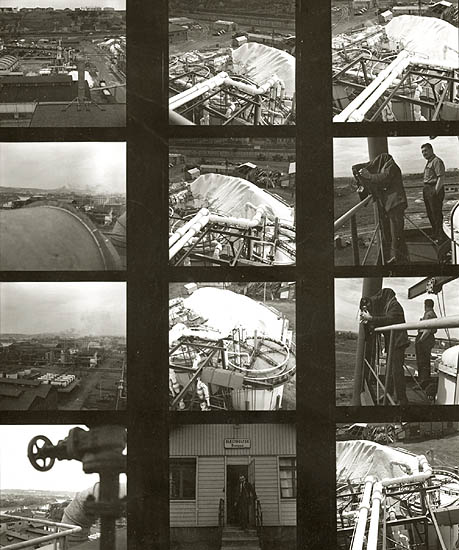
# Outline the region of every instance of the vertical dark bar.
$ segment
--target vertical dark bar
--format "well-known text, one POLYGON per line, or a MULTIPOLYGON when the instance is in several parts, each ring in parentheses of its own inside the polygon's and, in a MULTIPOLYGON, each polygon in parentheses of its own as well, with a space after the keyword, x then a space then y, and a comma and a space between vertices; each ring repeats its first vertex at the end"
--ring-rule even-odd
POLYGON ((331 4, 323 0, 302 0, 298 3, 297 36, 297 209, 298 275, 297 310, 298 314, 297 351, 298 503, 298 548, 316 550, 335 547, 335 529, 318 527, 322 525, 332 526, 335 522, 335 443, 334 414, 335 404, 334 381, 334 359, 332 342, 333 328, 333 261, 332 168, 332 123, 331 54, 331 4))
POLYGON ((358 240, 357 225, 356 217, 355 215, 350 218, 351 233, 351 237, 353 252, 353 256, 354 266, 360 265, 359 248, 358 240))
POLYGON ((129 459, 128 474, 128 532, 129 548, 166 550, 169 546, 168 531, 167 456, 168 455, 167 408, 167 270, 166 242, 167 238, 167 93, 165 73, 167 69, 167 0, 127 0, 128 85, 127 89, 128 121, 127 125, 128 147, 128 328, 129 335, 128 402, 129 419, 128 440, 129 459))

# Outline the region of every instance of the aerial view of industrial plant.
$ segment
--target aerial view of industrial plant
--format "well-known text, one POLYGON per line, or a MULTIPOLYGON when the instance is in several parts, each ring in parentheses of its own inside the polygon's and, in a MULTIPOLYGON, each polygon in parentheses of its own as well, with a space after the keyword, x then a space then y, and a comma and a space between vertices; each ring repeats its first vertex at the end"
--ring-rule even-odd
POLYGON ((459 140, 456 136, 419 137, 334 138, 334 253, 336 265, 367 265, 448 264, 457 265, 459 261, 459 140))
POLYGON ((295 101, 295 0, 282 0, 269 5, 261 0, 255 0, 249 3, 244 0, 200 0, 192 3, 187 0, 169 0, 169 120, 171 124, 188 125, 295 125, 296 108, 295 101))
POLYGON ((169 258, 172 265, 229 266, 274 266, 295 264, 296 251, 295 242, 295 179, 296 173, 295 140, 291 138, 220 138, 216 139, 172 139, 169 144, 169 258))
POLYGON ((459 39, 458 25, 459 11, 457 0, 332 0, 332 25, 333 103, 334 122, 450 121, 459 119, 458 73, 459 63, 458 49, 459 39))
POLYGON ((371 550, 379 548, 413 548, 453 550, 457 546, 459 519, 457 512, 457 504, 459 496, 459 422, 455 420, 442 422, 420 421, 415 422, 373 423, 361 422, 350 425, 336 425, 336 509, 337 545, 338 550, 361 550, 365 547, 371 550))
POLYGON ((192 283, 169 283, 169 394, 171 410, 192 410, 201 411, 224 410, 275 410, 296 408, 296 377, 295 282, 213 283, 192 283))
POLYGON ((455 405, 459 403, 458 381, 459 337, 458 323, 459 307, 459 279, 453 275, 423 278, 386 278, 378 277, 335 279, 335 346, 336 368, 336 401, 338 405, 372 406, 387 405, 455 405))
POLYGON ((124 270, 126 266, 126 144, 122 142, 20 142, 0 144, 0 269, 8 271, 53 271, 60 270, 97 271, 124 270))
POLYGON ((0 286, 0 410, 99 410, 125 409, 127 390, 126 323, 126 284, 122 282, 41 282, 37 283, 3 282, 0 286))
POLYGON ((0 453, 0 548, 31 548, 45 550, 71 548, 75 550, 99 550, 107 547, 107 541, 113 550, 126 548, 127 526, 125 507, 126 493, 126 429, 122 426, 99 426, 95 427, 60 425, 1 425, 0 438, 3 443, 0 453), (106 490, 111 490, 111 498, 103 501, 103 506, 116 510, 109 519, 101 520, 97 517, 100 508, 98 496, 106 490), (109 479, 102 477, 105 472, 111 472, 109 479), (88 507, 92 498, 93 510, 88 507))
POLYGON ((69 0, 65 3, 58 0, 38 0, 31 2, 24 0, 12 0, 0 6, 0 127, 125 127, 126 111, 126 21, 125 0, 99 1, 69 0))

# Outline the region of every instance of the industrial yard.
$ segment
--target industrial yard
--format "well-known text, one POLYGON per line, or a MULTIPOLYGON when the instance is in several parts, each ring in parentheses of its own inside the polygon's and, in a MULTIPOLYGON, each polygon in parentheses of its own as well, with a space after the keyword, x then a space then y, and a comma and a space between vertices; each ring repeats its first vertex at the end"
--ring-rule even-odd
POLYGON ((295 3, 290 0, 284 0, 274 5, 267 16, 264 2, 253 2, 249 5, 238 0, 226 0, 220 3, 210 0, 196 4, 191 11, 188 3, 183 0, 169 0, 169 70, 170 120, 171 124, 220 125, 273 125, 295 124, 295 3))
POLYGON ((243 265, 293 265, 295 261, 295 181, 296 171, 294 139, 282 139, 231 138, 227 139, 171 140, 169 156, 169 259, 173 265, 227 265, 231 267, 243 265))
POLYGON ((126 114, 126 31, 125 12, 108 7, 102 8, 80 8, 70 0, 67 7, 49 7, 29 7, 1 8, 0 13, 0 127, 69 127, 124 126, 126 114))
POLYGON ((338 138, 334 140, 334 216, 335 222, 334 245, 335 265, 374 265, 387 262, 391 257, 392 231, 387 229, 387 221, 382 213, 385 203, 384 192, 377 193, 383 187, 362 184, 353 174, 353 167, 373 160, 387 151, 401 171, 402 187, 406 197, 406 207, 403 211, 402 232, 406 247, 405 257, 396 259, 399 263, 420 264, 457 264, 459 248, 459 142, 457 137, 440 136, 432 139, 427 137, 401 137, 389 138, 380 150, 373 149, 371 138, 338 138), (442 181, 444 196, 442 203, 442 239, 435 240, 424 196, 425 191, 424 174, 426 163, 420 148, 426 143, 430 143, 435 153, 444 163, 445 171, 442 181))
POLYGON ((357 423, 351 426, 338 426, 336 451, 337 485, 337 547, 343 550, 351 548, 362 549, 364 539, 368 541, 367 548, 375 549, 380 545, 385 546, 391 544, 402 547, 421 546, 429 550, 440 547, 451 550, 455 547, 458 529, 457 504, 459 489, 458 422, 401 422, 390 424, 357 423))
MULTIPOLYGON (((354 404, 371 405, 394 404, 395 391, 391 384, 392 373, 387 376, 389 350, 385 339, 378 335, 371 326, 359 321, 359 308, 361 297, 377 297, 382 289, 392 289, 395 293, 395 298, 403 309, 407 328, 406 348, 404 348, 402 369, 408 403, 417 405, 450 404, 457 402, 454 395, 459 349, 459 333, 451 320, 459 313, 459 287, 457 277, 435 277, 423 279, 411 278, 372 278, 364 279, 335 279, 335 350, 336 372, 336 404, 346 406, 354 404), (416 345, 417 335, 423 326, 418 327, 419 320, 424 314, 424 299, 433 299, 435 313, 439 319, 433 319, 438 325, 430 355, 430 375, 427 380, 420 379, 418 356, 419 351, 416 345)), ((397 324, 388 318, 386 326, 397 324)))
POLYGON ((49 143, 0 143, 0 154, 4 159, 1 166, 2 180, 0 188, 0 268, 8 271, 31 270, 121 270, 126 268, 126 216, 125 143, 49 143), (54 170, 56 163, 62 167, 59 171, 54 170))
POLYGON ((127 378, 126 337, 122 332, 124 328, 125 304, 124 283, 1 283, 0 290, 2 297, 0 308, 1 331, 0 336, 0 410, 49 410, 58 409, 79 410, 122 409, 126 408, 127 378), (27 320, 32 306, 37 314, 46 312, 46 322, 39 328, 36 320, 27 320), (93 296, 92 305, 83 305, 86 293, 93 296), (105 299, 113 299, 113 305, 103 305, 105 299), (28 304, 21 309, 21 300, 28 298, 28 304), (71 310, 64 304, 68 301, 74 305, 71 310), (104 329, 104 317, 109 325, 104 329), (110 328, 118 332, 111 336, 110 328))
POLYGON ((170 406, 172 410, 263 410, 296 409, 295 374, 296 369, 295 308, 295 283, 262 283, 246 284, 232 283, 170 283, 169 290, 169 386, 170 406))
POLYGON ((421 0, 401 2, 393 0, 335 0, 332 5, 333 107, 335 122, 453 121, 459 119, 459 108, 458 5, 456 0, 432 2, 421 0))

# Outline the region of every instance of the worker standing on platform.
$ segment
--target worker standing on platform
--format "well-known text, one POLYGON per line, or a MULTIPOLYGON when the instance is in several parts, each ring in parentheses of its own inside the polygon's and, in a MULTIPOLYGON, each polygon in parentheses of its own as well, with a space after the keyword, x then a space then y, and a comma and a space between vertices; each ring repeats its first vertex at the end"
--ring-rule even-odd
MULTIPOLYGON (((430 381, 431 371, 431 351, 435 343, 435 337, 436 329, 419 329, 415 342, 416 356, 418 375, 418 380, 420 384, 430 381)), ((426 299, 424 303, 425 310, 421 321, 429 319, 435 319, 437 316, 434 310, 434 301, 431 299, 426 299)))
POLYGON ((377 205, 382 237, 385 264, 405 264, 409 262, 408 252, 404 235, 404 213, 407 207, 407 200, 403 182, 401 169, 390 154, 382 153, 370 162, 358 164, 352 167, 353 174, 357 181, 362 187, 364 193, 372 195, 377 205))
MULTIPOLYGON (((360 322, 367 324, 370 329, 372 329, 405 322, 404 310, 399 302, 397 301, 395 292, 389 288, 383 288, 378 293, 371 297, 365 297, 361 299, 360 318, 360 322)), ((391 337, 395 339, 392 357, 390 358, 392 375, 385 383, 388 393, 392 394, 395 385, 395 392, 398 403, 403 406, 408 404, 406 393, 406 385, 404 373, 404 367, 405 351, 409 344, 408 334, 406 330, 383 332, 386 355, 386 357, 389 353, 391 337)), ((386 374, 389 365, 386 362, 386 374)))
POLYGON ((445 241, 445 235, 443 231, 443 213, 442 211, 445 194, 444 187, 445 167, 444 163, 439 157, 435 155, 432 145, 430 143, 426 143, 421 146, 421 151, 423 156, 427 162, 425 166, 423 180, 424 184, 423 191, 423 197, 427 213, 432 229, 432 239, 438 243, 445 241))

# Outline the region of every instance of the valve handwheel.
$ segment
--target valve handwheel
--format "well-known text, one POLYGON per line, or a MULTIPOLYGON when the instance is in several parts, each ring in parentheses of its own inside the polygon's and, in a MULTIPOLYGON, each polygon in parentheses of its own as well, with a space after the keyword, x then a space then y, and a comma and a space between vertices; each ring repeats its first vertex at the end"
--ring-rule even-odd
POLYGON ((28 445, 28 456, 29 460, 34 468, 39 471, 43 472, 48 471, 53 467, 55 461, 54 457, 47 456, 46 452, 42 450, 45 446, 49 446, 53 448, 51 441, 47 437, 42 435, 38 435, 31 440, 28 445))

